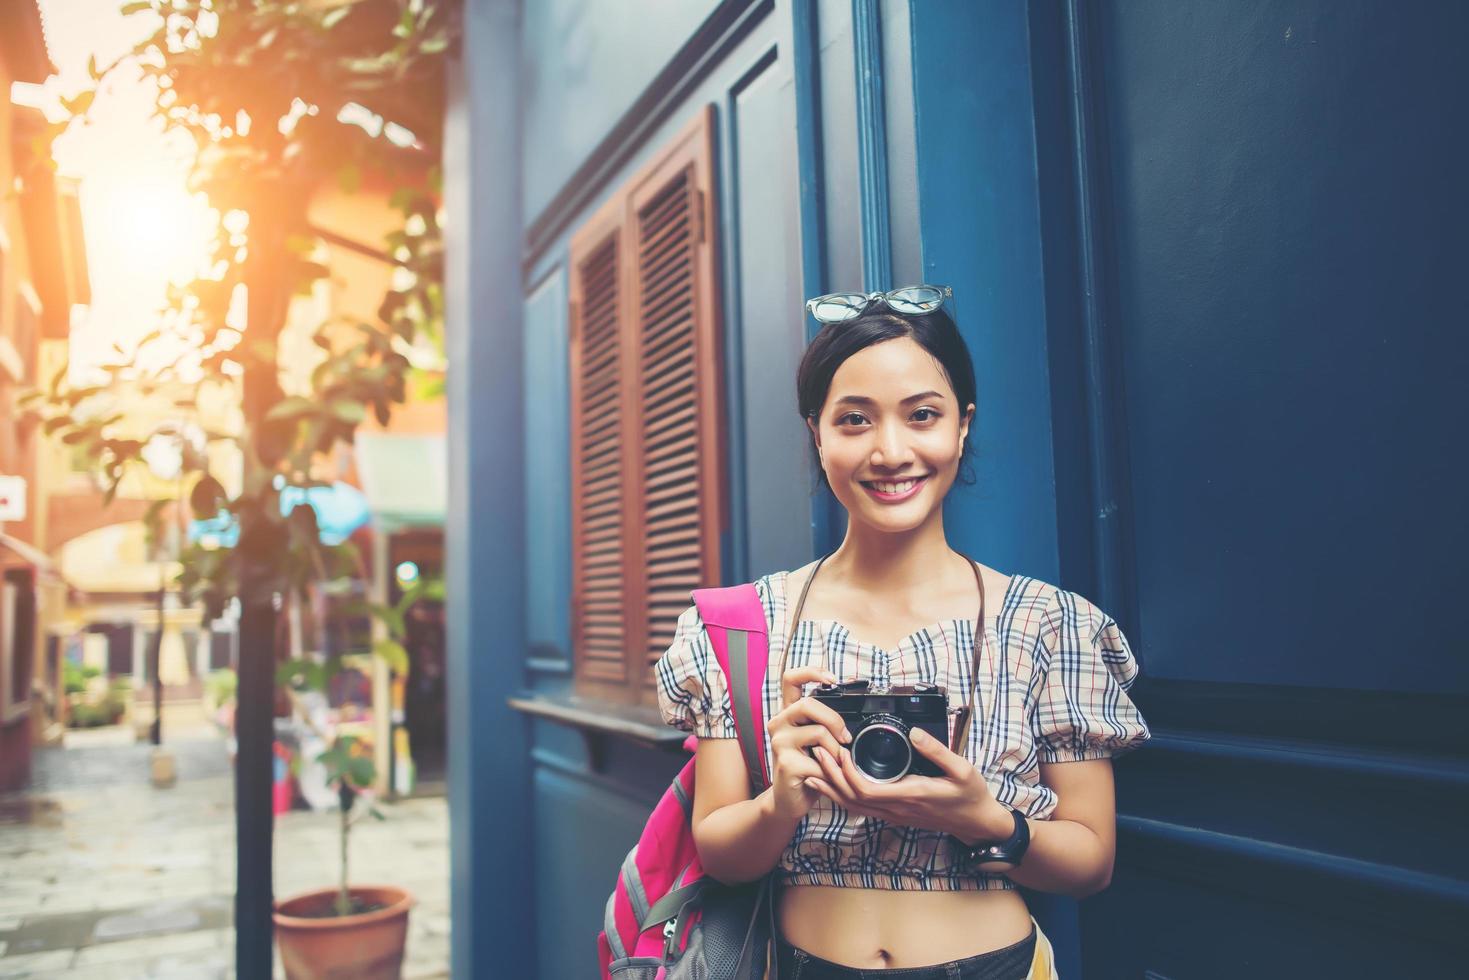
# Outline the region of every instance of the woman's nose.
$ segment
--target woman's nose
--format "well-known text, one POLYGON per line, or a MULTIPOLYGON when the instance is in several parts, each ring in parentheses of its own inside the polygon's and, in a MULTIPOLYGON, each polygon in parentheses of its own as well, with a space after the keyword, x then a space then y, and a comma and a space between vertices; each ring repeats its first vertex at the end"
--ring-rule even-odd
POLYGON ((888 466, 898 465, 907 462, 911 456, 911 449, 908 444, 901 426, 879 426, 877 442, 873 456, 873 462, 888 466))

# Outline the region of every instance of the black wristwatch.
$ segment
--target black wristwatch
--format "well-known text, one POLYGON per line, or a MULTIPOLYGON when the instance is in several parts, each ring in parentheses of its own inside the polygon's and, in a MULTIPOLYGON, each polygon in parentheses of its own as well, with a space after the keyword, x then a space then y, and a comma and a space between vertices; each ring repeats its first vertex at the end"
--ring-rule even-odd
POLYGON ((965 863, 971 865, 992 862, 1002 862, 1019 865, 1030 843, 1030 832, 1026 818, 1019 810, 1009 807, 1014 819, 1014 830, 1009 838, 1000 841, 982 842, 967 846, 960 841, 960 849, 965 863))

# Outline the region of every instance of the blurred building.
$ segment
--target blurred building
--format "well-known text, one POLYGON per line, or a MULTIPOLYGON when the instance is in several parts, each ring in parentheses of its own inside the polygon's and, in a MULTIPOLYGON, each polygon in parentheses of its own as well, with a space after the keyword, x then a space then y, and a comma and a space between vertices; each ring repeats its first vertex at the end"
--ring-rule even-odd
POLYGON ((945 503, 952 545, 993 566, 1073 588, 1118 618, 1144 665, 1134 696, 1155 731, 1154 744, 1118 763, 1118 861, 1110 889, 1084 901, 1030 895, 1067 978, 1439 974, 1462 957, 1469 871, 1457 824, 1469 807, 1469 663, 1454 624, 1468 581, 1462 438, 1469 347, 1457 279, 1465 259, 1465 4, 1232 4, 1192 0, 1010 2, 469 0, 448 138, 450 413, 448 552, 454 908, 455 975, 589 976, 605 898, 649 808, 684 759, 656 716, 648 663, 664 650, 692 589, 798 567, 840 543, 842 511, 819 490, 793 391, 797 362, 816 325, 802 318, 804 296, 929 282, 948 285, 978 373, 979 484, 945 503))
POLYGON ((43 135, 45 119, 38 111, 11 101, 12 83, 41 83, 52 71, 38 8, 29 0, 0 4, 0 576, 0 792, 23 785, 28 777, 32 737, 41 733, 47 709, 33 711, 32 686, 54 690, 59 684, 60 662, 53 649, 48 657, 45 638, 65 603, 65 587, 46 550, 47 518, 44 487, 38 480, 39 432, 21 419, 15 400, 23 391, 42 382, 43 347, 67 339, 73 305, 88 302, 89 292, 75 189, 51 174, 44 151, 36 153, 35 141, 43 135))

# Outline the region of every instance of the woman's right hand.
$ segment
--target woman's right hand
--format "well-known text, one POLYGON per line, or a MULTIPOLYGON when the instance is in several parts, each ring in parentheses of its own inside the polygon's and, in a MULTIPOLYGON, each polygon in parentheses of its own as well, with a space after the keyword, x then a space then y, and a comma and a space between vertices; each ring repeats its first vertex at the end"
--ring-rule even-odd
POLYGON ((790 819, 802 818, 822 795, 807 785, 808 778, 824 778, 823 770, 810 752, 824 750, 834 759, 839 758, 839 746, 851 740, 841 716, 832 709, 801 693, 802 686, 811 682, 836 684, 836 676, 814 665, 786 670, 781 679, 783 709, 766 723, 773 755, 772 792, 776 813, 790 819))

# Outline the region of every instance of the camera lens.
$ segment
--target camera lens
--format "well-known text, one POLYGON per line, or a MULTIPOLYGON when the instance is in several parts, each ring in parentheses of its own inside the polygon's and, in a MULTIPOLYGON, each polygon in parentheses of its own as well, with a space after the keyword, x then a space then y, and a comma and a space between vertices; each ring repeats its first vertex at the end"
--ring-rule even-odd
POLYGON ((910 768, 912 757, 907 725, 895 716, 884 714, 870 717, 867 724, 855 733, 851 747, 852 758, 857 768, 876 782, 891 782, 901 778, 910 768))

